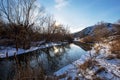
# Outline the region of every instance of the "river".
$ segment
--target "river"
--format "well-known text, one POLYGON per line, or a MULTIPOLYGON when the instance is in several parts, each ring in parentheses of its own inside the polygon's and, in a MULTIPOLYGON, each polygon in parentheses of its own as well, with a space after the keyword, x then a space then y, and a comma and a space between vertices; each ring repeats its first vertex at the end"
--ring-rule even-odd
POLYGON ((66 45, 57 46, 51 47, 53 48, 48 48, 40 50, 33 52, 28 55, 21 55, 16 58, 12 59, 14 58, 10 59, 5 59, 0 61, 0 80, 6 80, 15 74, 15 67, 13 67, 17 64, 16 63, 21 65, 25 65, 29 63, 29 65, 31 68, 35 68, 39 66, 43 68, 41 69, 43 69, 45 74, 50 75, 54 72, 67 65, 80 58, 81 56, 82 55, 87 53, 86 49, 84 47, 84 50, 82 46, 82 49, 80 46, 84 45, 82 44, 83 45, 78 44, 80 45, 76 44, 78 45, 74 44, 64 44, 66 45))

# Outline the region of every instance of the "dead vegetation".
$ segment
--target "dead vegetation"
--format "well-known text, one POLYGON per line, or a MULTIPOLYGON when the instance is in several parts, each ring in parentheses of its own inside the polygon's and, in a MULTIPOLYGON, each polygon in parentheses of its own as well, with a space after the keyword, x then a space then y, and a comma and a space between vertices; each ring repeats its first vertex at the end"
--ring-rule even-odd
POLYGON ((110 49, 112 53, 117 54, 119 54, 120 52, 120 39, 118 39, 113 41, 112 41, 110 45, 111 47, 111 49, 110 49))
POLYGON ((92 65, 91 62, 92 64, 92 60, 90 59, 86 61, 84 61, 86 62, 79 66, 81 68, 79 69, 86 70, 88 67, 89 69, 92 65))
POLYGON ((82 38, 82 41, 88 43, 94 43, 102 41, 104 39, 109 38, 107 37, 113 36, 120 35, 120 24, 118 23, 113 24, 115 23, 111 24, 113 23, 111 23, 99 22, 98 23, 89 29, 89 26, 87 30, 87 28, 81 31, 80 34, 78 33, 79 34, 78 37, 82 38))
POLYGON ((36 0, 20 0, 22 1, 16 0, 0 0, 0 42, 2 46, 14 46, 18 51, 18 48, 22 48, 26 49, 30 48, 32 42, 42 41, 49 42, 53 41, 51 42, 65 41, 72 42, 72 36, 70 34, 69 30, 67 26, 61 24, 57 25, 56 24, 56 20, 50 15, 43 15, 45 11, 43 7, 38 7, 38 5, 36 5, 36 0), (39 13, 34 13, 37 11, 39 13))

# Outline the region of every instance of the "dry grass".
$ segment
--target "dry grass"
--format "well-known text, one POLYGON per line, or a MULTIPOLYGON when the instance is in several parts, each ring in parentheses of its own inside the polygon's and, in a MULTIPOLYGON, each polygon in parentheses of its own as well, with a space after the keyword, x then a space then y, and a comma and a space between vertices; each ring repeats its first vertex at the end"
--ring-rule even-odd
POLYGON ((116 54, 116 58, 120 59, 120 53, 118 54, 116 54))
POLYGON ((106 58, 109 60, 116 58, 116 56, 112 55, 108 55, 106 58))
POLYGON ((86 79, 84 80, 90 80, 88 79, 93 80, 102 80, 102 79, 96 76, 95 73, 89 73, 88 71, 93 69, 96 64, 97 66, 97 62, 93 59, 90 59, 84 62, 84 63, 79 66, 79 74, 81 74, 82 78, 86 79), (90 75, 89 76, 91 75, 91 79, 86 76, 90 75))
POLYGON ((112 41, 110 45, 111 47, 111 51, 120 51, 120 39, 112 41))
POLYGON ((105 71, 105 67, 99 67, 99 68, 95 73, 95 75, 103 71, 105 71))
POLYGON ((84 63, 79 66, 79 68, 83 70, 84 72, 86 69, 90 69, 94 67, 93 66, 97 65, 97 63, 94 58, 89 58, 91 59, 86 60, 84 63))
POLYGON ((86 60, 88 61, 84 61, 86 62, 82 64, 79 66, 80 69, 85 70, 91 66, 91 62, 93 61, 89 60, 86 60))
POLYGON ((116 54, 116 58, 119 58, 120 60, 120 39, 116 40, 115 40, 111 42, 110 46, 111 46, 110 50, 112 54, 116 54))

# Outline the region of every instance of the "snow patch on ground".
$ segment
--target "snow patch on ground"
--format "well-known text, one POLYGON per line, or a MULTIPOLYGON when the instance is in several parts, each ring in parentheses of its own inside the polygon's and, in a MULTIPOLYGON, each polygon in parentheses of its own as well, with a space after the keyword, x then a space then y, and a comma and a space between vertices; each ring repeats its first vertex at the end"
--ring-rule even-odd
POLYGON ((84 80, 88 79, 92 80, 94 77, 92 76, 95 76, 102 79, 109 80, 120 80, 120 59, 117 59, 115 58, 111 60, 107 60, 107 58, 106 57, 110 55, 111 55, 111 53, 109 49, 110 49, 110 46, 106 44, 102 44, 98 43, 99 44, 95 44, 95 45, 90 52, 89 50, 88 53, 89 54, 82 55, 80 59, 70 64, 55 72, 54 75, 60 78, 60 80, 67 80, 70 76, 72 80, 76 79, 77 78, 81 79, 79 80, 84 80), (87 68, 86 70, 82 70, 80 69, 80 65, 84 64, 87 60, 91 60, 89 59, 95 59, 93 60, 97 62, 96 63, 93 67, 92 69, 87 68), (80 74, 81 70, 83 73, 87 73, 86 74, 84 77, 82 74, 81 72, 80 74), (62 75, 64 75, 64 77, 59 77, 62 75))
MULTIPOLYGON (((40 49, 51 47, 60 45, 68 43, 66 42, 57 42, 59 43, 49 42, 51 43, 46 43, 43 45, 39 45, 36 47, 30 47, 30 49, 24 50, 26 49, 21 49, 19 48, 17 52, 16 49, 17 48, 10 47, 6 47, 0 46, 1 50, 0 51, 0 58, 4 58, 9 57, 16 55, 23 54, 34 51, 40 49)), ((38 43, 41 44, 44 42, 44 41, 40 42, 38 43)))

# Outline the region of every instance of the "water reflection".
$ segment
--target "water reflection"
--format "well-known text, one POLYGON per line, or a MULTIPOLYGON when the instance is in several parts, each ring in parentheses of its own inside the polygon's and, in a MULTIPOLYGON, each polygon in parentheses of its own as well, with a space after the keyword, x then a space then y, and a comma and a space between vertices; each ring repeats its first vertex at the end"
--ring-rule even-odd
POLYGON ((79 42, 75 42, 73 43, 79 46, 86 51, 88 51, 92 49, 93 43, 83 43, 79 42))
POLYGON ((7 75, 6 72, 8 73, 10 73, 10 71, 8 72, 8 69, 11 68, 11 67, 13 68, 10 70, 12 70, 16 69, 11 66, 15 65, 16 62, 21 66, 25 67, 29 65, 31 68, 35 68, 39 67, 43 69, 45 73, 46 74, 50 74, 59 69, 65 66, 66 65, 67 65, 80 58, 81 56, 82 55, 86 53, 86 51, 78 46, 74 44, 65 44, 67 45, 57 46, 53 46, 53 47, 40 50, 35 51, 28 54, 22 55, 17 56, 17 58, 13 58, 5 60, 0 61, 0 76, 0 80, 7 80, 5 79, 1 79, 4 77, 1 77, 1 76, 5 74, 7 75), (7 63, 9 63, 9 67, 8 65, 7 63))
POLYGON ((73 44, 68 44, 63 46, 55 46, 51 48, 48 48, 41 50, 39 55, 33 59, 32 60, 32 64, 36 64, 37 66, 38 62, 39 64, 40 62, 46 71, 46 73, 51 73, 61 68, 66 65, 67 65, 80 58, 82 54, 84 54, 87 52, 85 51, 78 46, 73 44), (36 62, 34 61, 37 60, 36 62))

